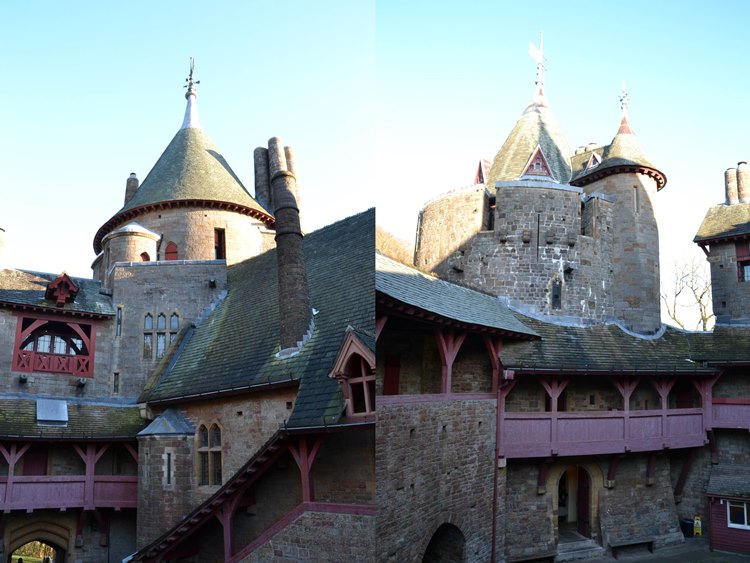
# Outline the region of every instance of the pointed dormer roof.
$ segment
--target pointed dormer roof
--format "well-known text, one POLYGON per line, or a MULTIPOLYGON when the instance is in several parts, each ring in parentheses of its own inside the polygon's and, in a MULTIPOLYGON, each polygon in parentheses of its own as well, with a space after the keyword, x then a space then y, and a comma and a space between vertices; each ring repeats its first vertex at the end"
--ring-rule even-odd
POLYGON ((583 186, 603 177, 613 174, 635 172, 645 174, 654 178, 656 182, 658 190, 662 189, 666 183, 666 178, 647 158, 629 122, 628 112, 627 94, 624 90, 621 99, 622 114, 619 128, 610 145, 605 148, 601 163, 593 169, 588 170, 572 182, 575 186, 583 186))
POLYGON ((94 240, 94 251, 99 254, 103 237, 119 226, 152 210, 179 207, 208 207, 216 209, 224 208, 256 218, 271 227, 274 223, 273 215, 251 196, 214 144, 202 128, 198 115, 196 85, 200 82, 192 80, 192 65, 186 93, 187 105, 182 126, 172 140, 133 196, 123 207, 99 229, 94 240))
POLYGON ((527 107, 495 157, 486 181, 487 186, 499 181, 512 181, 518 179, 525 173, 531 158, 538 150, 544 154, 551 178, 560 183, 567 183, 570 179, 571 173, 570 160, 571 152, 557 121, 550 109, 544 93, 544 73, 542 46, 540 41, 540 49, 530 45, 530 54, 537 62, 537 71, 534 94, 530 103, 527 107))

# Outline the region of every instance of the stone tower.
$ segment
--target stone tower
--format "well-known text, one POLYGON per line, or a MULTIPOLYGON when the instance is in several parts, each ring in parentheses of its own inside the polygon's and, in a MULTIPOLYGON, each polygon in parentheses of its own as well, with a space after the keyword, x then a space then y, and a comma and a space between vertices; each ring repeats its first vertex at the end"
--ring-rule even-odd
POLYGON ((562 321, 582 323, 617 320, 634 332, 652 334, 660 328, 658 236, 651 198, 666 183, 665 177, 647 161, 629 124, 625 104, 619 130, 609 146, 584 146, 572 154, 544 94, 542 75, 539 70, 533 98, 496 155, 486 175, 478 174, 480 183, 451 192, 429 201, 420 213, 415 258, 418 267, 451 281, 509 299, 509 303, 521 312, 557 317, 562 321))
POLYGON ((717 325, 738 324, 746 324, 750 323, 750 252, 750 171, 746 162, 740 161, 736 168, 728 168, 725 173, 725 202, 714 206, 708 210, 694 239, 704 252, 710 265, 712 293, 712 303, 717 325))
POLYGON ((95 278, 106 282, 106 273, 114 262, 173 260, 225 260, 229 265, 258 254, 273 244, 271 230, 275 222, 272 213, 250 195, 201 126, 198 114, 196 84, 191 69, 186 96, 187 105, 182 126, 141 184, 134 173, 126 180, 125 205, 101 227, 94 238, 94 248, 98 256, 93 266, 95 278))
POLYGON ((631 331, 647 334, 655 333, 661 325, 660 308, 659 238, 653 203, 654 196, 666 183, 666 177, 648 161, 629 123, 627 113, 627 95, 622 95, 622 114, 620 126, 610 145, 603 150, 600 163, 589 167, 572 181, 572 185, 585 188, 586 195, 601 193, 611 197, 616 203, 613 207, 613 225, 611 265, 611 292, 615 318, 631 331))

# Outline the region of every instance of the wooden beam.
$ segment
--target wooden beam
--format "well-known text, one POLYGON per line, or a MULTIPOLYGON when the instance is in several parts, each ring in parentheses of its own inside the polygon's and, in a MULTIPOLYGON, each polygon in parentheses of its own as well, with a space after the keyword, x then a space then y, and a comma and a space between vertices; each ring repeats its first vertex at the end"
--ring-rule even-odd
POLYGON ((656 452, 651 452, 648 459, 647 471, 646 480, 646 486, 652 486, 655 482, 655 478, 656 456, 656 452))
POLYGON ((680 503, 682 498, 682 493, 684 489, 685 483, 696 454, 698 450, 697 448, 690 449, 687 457, 683 465, 676 485, 674 491, 674 495, 675 503, 680 503))
POLYGON ((376 318, 376 332, 375 336, 376 340, 377 341, 388 319, 388 315, 383 315, 376 318))
POLYGON ((483 338, 489 356, 492 369, 492 392, 497 393, 499 384, 500 374, 502 366, 500 359, 500 354, 502 350, 503 343, 502 338, 485 335, 483 338))
POLYGON ((466 332, 455 332, 451 330, 439 329, 434 330, 441 362, 441 393, 445 394, 451 392, 452 380, 452 370, 453 364, 462 345, 466 337, 466 332))
POLYGON ((312 502, 314 499, 314 485, 311 474, 312 466, 325 438, 322 436, 313 437, 310 444, 306 436, 300 436, 296 443, 290 442, 288 447, 298 466, 301 478, 303 502, 312 502))

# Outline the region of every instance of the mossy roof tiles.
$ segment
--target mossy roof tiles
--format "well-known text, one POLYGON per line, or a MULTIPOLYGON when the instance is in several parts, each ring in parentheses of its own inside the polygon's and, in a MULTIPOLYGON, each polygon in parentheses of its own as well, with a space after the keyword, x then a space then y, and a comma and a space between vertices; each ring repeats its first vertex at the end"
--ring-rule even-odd
POLYGON ((147 421, 141 418, 139 409, 137 405, 126 406, 68 401, 68 423, 64 426, 37 424, 36 400, 2 398, 0 402, 0 438, 53 439, 92 439, 135 438, 136 434, 147 425, 147 421))
POLYGON ((101 286, 100 282, 84 278, 70 278, 80 288, 74 302, 66 304, 62 307, 57 307, 54 301, 45 299, 45 292, 49 283, 58 278, 58 274, 35 272, 11 269, 0 270, 0 303, 12 306, 31 307, 78 313, 87 313, 95 315, 114 315, 114 310, 110 296, 101 293, 101 286))
POLYGON ((496 181, 509 181, 518 179, 522 174, 534 150, 539 146, 542 151, 555 181, 567 184, 571 175, 570 158, 571 152, 558 124, 543 95, 536 95, 510 133, 492 162, 486 183, 493 186, 496 181))
POLYGON ((746 464, 731 465, 723 464, 719 464, 712 467, 706 491, 709 496, 718 496, 750 499, 750 474, 746 464))
POLYGON ((98 253, 101 239, 114 227, 122 222, 117 217, 123 216, 124 221, 138 209, 168 202, 190 202, 205 201, 236 205, 254 212, 260 217, 272 221, 272 213, 267 210, 251 196, 209 137, 202 129, 195 127, 187 127, 179 130, 130 200, 100 229, 95 238, 95 249, 98 253))
POLYGON ((330 424, 339 419, 344 405, 338 382, 328 376, 349 326, 359 333, 373 335, 375 319, 374 244, 374 210, 370 210, 309 234, 303 239, 312 307, 318 311, 314 318, 315 327, 311 338, 296 355, 283 359, 276 357, 279 346, 276 250, 273 250, 229 268, 229 289, 227 297, 205 321, 197 327, 175 360, 143 399, 153 402, 167 401, 266 384, 280 384, 291 380, 299 382, 298 394, 288 424, 294 426, 330 424))
POLYGON ((535 337, 535 332, 516 318, 500 299, 432 277, 378 254, 376 258, 376 290, 398 301, 438 315, 463 323, 483 326, 535 337))
POLYGON ((750 203, 739 203, 732 205, 720 204, 709 208, 694 238, 694 242, 708 242, 712 240, 740 237, 746 237, 750 235, 750 203))
POLYGON ((617 324, 603 324, 584 327, 560 325, 520 316, 521 320, 541 336, 540 340, 507 344, 501 355, 504 366, 509 369, 524 370, 543 370, 605 372, 642 372, 659 373, 679 371, 713 371, 703 362, 729 363, 750 357, 750 328, 719 328, 714 332, 688 332, 667 326, 659 337, 638 337, 625 332, 617 324))

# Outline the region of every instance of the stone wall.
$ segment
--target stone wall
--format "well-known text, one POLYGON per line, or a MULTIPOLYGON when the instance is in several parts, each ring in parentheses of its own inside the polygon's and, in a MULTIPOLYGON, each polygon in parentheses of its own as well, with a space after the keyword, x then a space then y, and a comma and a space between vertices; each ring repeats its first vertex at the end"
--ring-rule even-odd
POLYGON ((376 463, 378 514, 376 527, 377 561, 413 561, 421 559, 434 533, 444 523, 454 524, 466 539, 466 562, 488 561, 491 555, 496 413, 496 400, 453 400, 433 402, 379 405, 376 435, 376 463))
POLYGON ((483 193, 476 187, 445 196, 428 204, 422 214, 417 243, 417 267, 434 273, 446 280, 499 296, 507 297, 513 305, 549 315, 598 320, 611 317, 614 311, 610 292, 613 279, 610 272, 613 234, 612 203, 595 198, 586 201, 588 209, 584 225, 581 216, 582 201, 580 189, 541 181, 520 181, 515 183, 500 183, 497 189, 494 231, 480 232, 483 193), (560 304, 553 301, 553 286, 560 284, 560 304))
MULTIPOLYGON (((116 320, 108 321, 97 340, 97 351, 100 343, 113 353, 110 365, 101 365, 97 357, 97 373, 101 373, 101 380, 107 384, 100 392, 134 400, 140 395, 147 378, 160 360, 157 356, 157 334, 164 333, 168 344, 171 337, 170 322, 171 314, 176 313, 179 317, 179 330, 183 331, 202 314, 204 310, 220 300, 227 288, 226 267, 222 261, 175 262, 153 263, 117 263, 112 272, 113 306, 122 310, 122 323, 121 336, 116 336, 116 320), (149 357, 144 357, 144 320, 147 313, 152 315, 153 329, 148 331, 152 336, 152 350, 149 357), (157 330, 157 320, 160 313, 166 315, 166 331, 157 330), (113 373, 119 373, 119 388, 116 394, 113 387, 113 373)), ((169 355, 171 347, 167 344, 165 357, 169 355)))
POLYGON ((741 323, 750 323, 750 281, 746 282, 739 281, 736 249, 734 241, 724 243, 720 242, 710 244, 710 255, 707 259, 710 266, 712 301, 713 310, 716 316, 716 324, 727 324, 732 322, 741 323))
POLYGON ((553 496, 557 491, 556 487, 548 487, 548 494, 538 494, 538 478, 541 462, 522 460, 508 462, 506 492, 502 509, 505 514, 505 553, 508 558, 525 557, 555 550, 555 530, 553 526, 553 496))
POLYGON ((670 465, 668 457, 664 455, 657 455, 653 484, 649 484, 647 477, 648 455, 636 454, 623 457, 618 465, 614 487, 602 489, 600 502, 601 530, 605 547, 618 540, 628 539, 653 538, 656 548, 683 542, 683 536, 680 530, 670 474, 670 465))
POLYGON ((636 332, 650 334, 656 332, 661 325, 660 304, 659 239, 654 210, 653 199, 657 191, 655 179, 645 175, 633 173, 621 173, 608 176, 587 186, 588 193, 600 192, 617 199, 613 209, 613 245, 610 250, 612 267, 611 284, 611 294, 615 317, 628 328, 636 332))
POLYGON ((371 561, 376 548, 373 535, 374 525, 372 516, 361 516, 341 514, 306 512, 241 561, 245 563, 264 563, 270 561, 275 561, 280 563, 323 562, 339 561, 360 562, 371 561))

